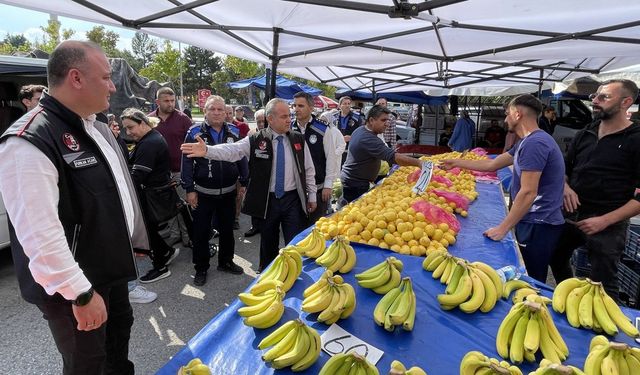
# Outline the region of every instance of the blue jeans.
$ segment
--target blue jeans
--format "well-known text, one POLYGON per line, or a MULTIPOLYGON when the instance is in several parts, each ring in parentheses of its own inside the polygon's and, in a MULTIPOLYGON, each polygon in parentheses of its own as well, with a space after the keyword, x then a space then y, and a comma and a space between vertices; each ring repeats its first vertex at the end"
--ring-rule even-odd
POLYGON ((543 283, 546 283, 549 263, 555 248, 563 229, 563 225, 558 225, 526 223, 521 222, 516 225, 515 229, 516 237, 519 243, 524 262, 529 276, 543 283))

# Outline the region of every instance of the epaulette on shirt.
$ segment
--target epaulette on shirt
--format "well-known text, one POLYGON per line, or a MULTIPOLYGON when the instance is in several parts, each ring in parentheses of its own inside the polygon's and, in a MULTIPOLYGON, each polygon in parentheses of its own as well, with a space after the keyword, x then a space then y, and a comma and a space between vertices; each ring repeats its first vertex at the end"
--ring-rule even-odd
POLYGON ((191 137, 193 139, 195 139, 197 135, 198 136, 203 134, 202 129, 202 127, 203 123, 196 123, 189 128, 188 133, 191 137))
POLYGON ((310 126, 312 128, 317 132, 319 132, 323 137, 326 131, 329 126, 314 118, 310 126))
POLYGON ((235 137, 239 137, 240 135, 240 130, 237 126, 232 123, 225 123, 229 132, 231 132, 235 137))

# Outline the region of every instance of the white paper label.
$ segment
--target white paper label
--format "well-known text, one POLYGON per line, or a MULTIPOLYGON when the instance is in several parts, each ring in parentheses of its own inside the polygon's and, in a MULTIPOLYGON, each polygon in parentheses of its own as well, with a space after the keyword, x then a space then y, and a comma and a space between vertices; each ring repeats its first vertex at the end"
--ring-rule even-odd
POLYGON ((433 163, 430 161, 424 161, 422 164, 422 170, 420 175, 416 183, 412 189, 412 192, 419 194, 419 193, 423 193, 426 189, 429 183, 432 176, 433 167, 433 163))
POLYGON ((380 359, 384 353, 379 349, 363 341, 357 337, 347 332, 336 324, 332 324, 321 336, 322 349, 331 356, 341 353, 354 352, 366 358, 371 363, 375 365, 380 359))

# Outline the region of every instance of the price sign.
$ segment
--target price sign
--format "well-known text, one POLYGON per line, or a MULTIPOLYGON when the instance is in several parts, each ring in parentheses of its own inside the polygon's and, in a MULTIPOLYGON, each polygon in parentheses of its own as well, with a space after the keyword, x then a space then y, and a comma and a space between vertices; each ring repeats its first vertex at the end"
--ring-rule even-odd
POLYGON ((429 183, 432 176, 433 166, 433 162, 429 161, 424 161, 422 164, 422 170, 420 175, 416 183, 412 189, 412 192, 419 194, 419 193, 423 193, 426 189, 429 183))
POLYGON ((322 349, 331 356, 341 353, 354 352, 366 358, 371 363, 375 365, 380 359, 384 353, 381 350, 367 343, 355 336, 349 333, 334 323, 321 336, 322 349))

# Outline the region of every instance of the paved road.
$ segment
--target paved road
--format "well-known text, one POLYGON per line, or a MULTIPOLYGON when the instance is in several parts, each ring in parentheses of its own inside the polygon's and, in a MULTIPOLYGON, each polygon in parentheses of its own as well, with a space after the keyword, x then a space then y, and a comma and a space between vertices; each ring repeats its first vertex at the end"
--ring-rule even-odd
MULTIPOLYGON (((153 374, 187 343, 200 329, 231 302, 254 279, 259 257, 259 235, 246 239, 242 235, 250 226, 250 218, 241 214, 241 229, 234 232, 236 236, 236 262, 245 269, 244 275, 233 275, 216 271, 217 259, 212 259, 208 282, 204 287, 194 287, 192 283, 193 268, 191 262, 191 250, 183 248, 170 267, 172 276, 146 286, 159 294, 158 300, 150 304, 133 304, 135 319, 130 346, 130 357, 135 364, 137 374, 153 374)), ((61 374, 61 360, 47 326, 36 307, 23 301, 20 296, 9 249, 0 250, 0 374, 61 374)), ((140 274, 144 274, 150 267, 148 258, 138 258, 140 274)))

